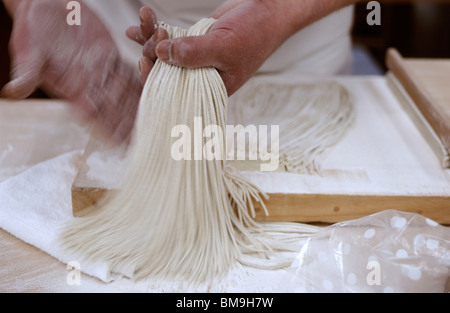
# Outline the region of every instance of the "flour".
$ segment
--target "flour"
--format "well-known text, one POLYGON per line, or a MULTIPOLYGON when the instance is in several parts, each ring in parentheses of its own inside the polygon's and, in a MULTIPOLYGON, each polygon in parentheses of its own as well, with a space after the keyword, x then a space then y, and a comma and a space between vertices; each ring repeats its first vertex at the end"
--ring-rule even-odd
POLYGON ((118 153, 117 149, 112 149, 107 151, 95 152, 90 155, 86 161, 89 168, 89 170, 86 175, 89 179, 95 182, 101 182, 102 186, 107 188, 116 189, 120 187, 121 180, 125 177, 127 166, 129 159, 128 157, 124 157, 122 153, 118 153))

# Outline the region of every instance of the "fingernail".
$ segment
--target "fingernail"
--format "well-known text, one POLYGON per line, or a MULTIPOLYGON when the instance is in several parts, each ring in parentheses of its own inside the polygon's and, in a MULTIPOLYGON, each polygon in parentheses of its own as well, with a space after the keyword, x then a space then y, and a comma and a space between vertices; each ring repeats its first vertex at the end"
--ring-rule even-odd
POLYGON ((138 61, 138 65, 140 74, 142 74, 142 59, 138 61))
POLYGON ((144 12, 145 8, 146 7, 142 7, 139 12, 139 15, 141 23, 145 22, 144 21, 144 16, 145 10, 144 12))
POLYGON ((158 43, 160 39, 162 31, 161 29, 157 28, 155 31, 154 36, 153 34, 153 39, 155 43, 158 43))
POLYGON ((170 62, 172 58, 172 42, 169 40, 164 40, 158 44, 156 49, 156 53, 159 59, 160 59, 163 61, 170 62))

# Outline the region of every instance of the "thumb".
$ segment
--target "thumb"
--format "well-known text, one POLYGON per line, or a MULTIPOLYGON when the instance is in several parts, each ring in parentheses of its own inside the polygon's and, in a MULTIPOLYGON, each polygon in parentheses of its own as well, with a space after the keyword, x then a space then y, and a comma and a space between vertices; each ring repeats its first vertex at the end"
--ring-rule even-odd
POLYGON ((31 95, 39 86, 42 82, 42 71, 44 63, 43 59, 36 53, 21 52, 16 54, 13 59, 12 76, 11 80, 2 90, 1 94, 5 97, 15 99, 24 99, 31 95))
POLYGON ((163 61, 172 65, 189 68, 208 67, 219 67, 217 55, 220 50, 220 46, 216 43, 221 42, 214 39, 215 35, 212 33, 199 36, 186 37, 168 40, 164 40, 159 43, 156 48, 156 56, 163 61))

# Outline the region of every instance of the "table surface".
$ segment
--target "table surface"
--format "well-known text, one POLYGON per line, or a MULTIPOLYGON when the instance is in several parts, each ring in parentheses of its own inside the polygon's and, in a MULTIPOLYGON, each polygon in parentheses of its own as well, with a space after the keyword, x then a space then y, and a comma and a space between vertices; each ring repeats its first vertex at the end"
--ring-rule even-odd
MULTIPOLYGON (((393 138, 399 142, 391 142, 389 147, 383 147, 381 138, 375 142, 369 142, 359 137, 357 131, 353 131, 336 149, 342 152, 330 157, 324 165, 326 173, 346 180, 349 176, 343 172, 335 172, 338 165, 350 170, 354 170, 357 176, 364 170, 366 174, 358 176, 363 180, 367 180, 367 172, 362 166, 363 162, 372 162, 373 167, 371 171, 388 171, 386 164, 393 168, 403 165, 398 171, 413 178, 423 175, 428 183, 418 182, 416 186, 425 194, 450 195, 450 173, 439 168, 439 163, 411 123, 396 108, 389 105, 393 100, 392 95, 380 91, 386 91, 384 79, 379 77, 342 79, 343 84, 357 93, 358 101, 376 100, 380 105, 376 107, 360 106, 358 114, 367 109, 373 113, 382 113, 382 124, 376 125, 377 121, 361 121, 357 123, 371 123, 371 130, 386 130, 379 133, 386 138, 393 138), (354 153, 348 149, 356 139, 358 143, 357 151, 361 154, 353 154, 353 163, 344 157, 354 153), (371 159, 364 159, 364 156, 378 150, 387 152, 371 159), (405 158, 401 160, 394 154, 402 148, 405 158), (355 166, 355 160, 361 163, 355 166), (413 147, 420 147, 417 152, 413 147), (397 122, 392 122, 395 117, 397 122)), ((76 118, 66 103, 57 101, 29 101, 14 103, 0 100, 0 134, 0 181, 16 174, 33 165, 66 152, 84 148, 89 139, 88 126, 76 118)), ((0 292, 59 292, 102 291, 113 292, 114 288, 82 273, 83 284, 79 286, 68 286, 66 279, 70 272, 66 266, 43 252, 0 230, 0 292)), ((383 179, 378 172, 369 172, 369 178, 375 177, 385 184, 379 188, 389 188, 394 182, 383 179)), ((328 185, 323 188, 339 188, 334 185, 328 185)), ((412 182, 404 187, 410 188, 416 182, 412 182)), ((269 188, 280 188, 276 183, 269 188)))

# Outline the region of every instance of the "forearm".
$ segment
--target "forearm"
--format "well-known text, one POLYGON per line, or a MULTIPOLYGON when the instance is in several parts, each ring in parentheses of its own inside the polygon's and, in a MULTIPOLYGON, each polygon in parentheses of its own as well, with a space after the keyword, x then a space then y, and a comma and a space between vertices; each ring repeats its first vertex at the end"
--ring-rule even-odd
MULTIPOLYGON (((279 12, 290 21, 290 36, 304 27, 333 12, 349 5, 360 3, 367 3, 373 0, 258 0, 256 1, 264 2, 266 5, 271 6, 274 12, 279 12), (278 11, 276 9, 278 7, 278 11)), ((377 0, 377 2, 384 4, 395 4, 419 2, 422 0, 377 0)), ((426 0, 430 2, 443 2, 449 0, 426 0)))

